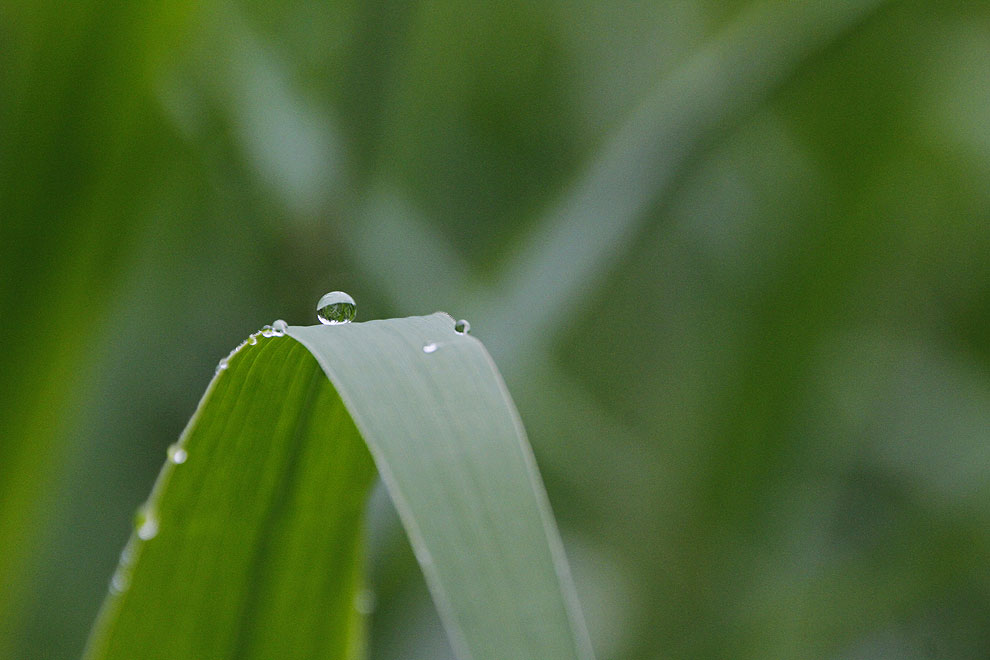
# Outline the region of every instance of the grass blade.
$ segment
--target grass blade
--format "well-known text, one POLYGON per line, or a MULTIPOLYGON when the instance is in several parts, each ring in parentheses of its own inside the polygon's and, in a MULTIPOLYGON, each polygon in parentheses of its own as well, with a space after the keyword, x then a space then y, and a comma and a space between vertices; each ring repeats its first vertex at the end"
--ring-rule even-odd
POLYGON ((345 657, 358 632, 351 601, 357 588, 360 535, 364 499, 374 476, 371 461, 341 402, 305 349, 295 342, 259 337, 257 345, 239 350, 212 383, 180 442, 186 461, 166 464, 123 556, 85 657, 90 658, 182 658, 345 657))
POLYGON ((591 656, 567 567, 525 433, 498 372, 481 343, 469 336, 456 334, 450 316, 439 314, 339 328, 290 327, 290 334, 309 348, 339 391, 369 447, 410 538, 457 653, 464 658, 586 658, 591 656))
POLYGON ((403 521, 457 653, 461 658, 591 658, 591 653, 553 520, 520 422, 497 371, 480 341, 455 333, 450 316, 438 315, 333 326, 291 327, 287 338, 259 337, 237 350, 212 382, 157 484, 125 552, 87 649, 87 660, 127 658, 361 658, 362 621, 353 604, 361 583, 361 545, 364 505, 376 463, 403 521))

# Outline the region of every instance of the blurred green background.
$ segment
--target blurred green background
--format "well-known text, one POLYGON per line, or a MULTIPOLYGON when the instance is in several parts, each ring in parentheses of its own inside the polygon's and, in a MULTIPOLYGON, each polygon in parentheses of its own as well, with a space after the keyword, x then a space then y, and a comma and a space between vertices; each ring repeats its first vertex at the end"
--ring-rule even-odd
MULTIPOLYGON (((6 0, 0 6, 0 618, 0 658, 77 658, 141 501, 223 355, 264 323, 312 324, 319 295, 340 288, 356 296, 360 320, 444 311, 467 319, 500 365, 527 425, 571 559, 599 658, 985 658, 990 656, 990 120, 990 3, 863 0, 760 2, 697 0, 467 3, 454 0, 102 1, 6 0)), ((387 496, 377 491, 371 506, 372 659, 450 658, 450 651, 387 496)))

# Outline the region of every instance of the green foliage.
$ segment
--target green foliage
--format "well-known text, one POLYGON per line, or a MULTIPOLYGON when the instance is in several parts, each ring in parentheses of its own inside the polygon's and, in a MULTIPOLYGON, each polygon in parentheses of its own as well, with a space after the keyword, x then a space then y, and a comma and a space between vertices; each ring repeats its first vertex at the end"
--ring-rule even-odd
POLYGON ((259 337, 255 346, 246 346, 231 358, 228 369, 219 371, 179 443, 181 462, 168 461, 125 549, 85 657, 94 660, 144 657, 153 658, 360 658, 362 621, 354 603, 362 583, 361 536, 365 500, 374 474, 371 460, 342 402, 306 349, 294 342, 259 337))
MULTIPOLYGON (((0 13, 0 429, 0 658, 59 660, 78 657, 140 503, 221 354, 267 320, 313 323, 313 305, 329 289, 345 289, 358 299, 361 319, 406 316, 444 309, 467 318, 499 364, 525 420, 568 551, 599 658, 987 657, 990 592, 983 560, 990 550, 985 457, 990 365, 990 150, 990 8, 984 3, 856 0, 501 3, 482 9, 452 0, 307 0, 186 3, 8 0, 0 13)), ((380 605, 370 620, 371 658, 452 657, 400 524, 384 495, 371 495, 368 579, 380 605)))
POLYGON ((365 441, 398 509, 459 657, 482 659, 531 657, 571 659, 592 657, 564 556, 521 423, 490 357, 477 340, 455 332, 453 318, 440 315, 335 326, 292 327, 287 333, 292 339, 256 337, 224 362, 161 475, 122 558, 86 657, 92 660, 141 657, 172 658, 363 658, 361 553, 364 505, 373 472, 365 441))

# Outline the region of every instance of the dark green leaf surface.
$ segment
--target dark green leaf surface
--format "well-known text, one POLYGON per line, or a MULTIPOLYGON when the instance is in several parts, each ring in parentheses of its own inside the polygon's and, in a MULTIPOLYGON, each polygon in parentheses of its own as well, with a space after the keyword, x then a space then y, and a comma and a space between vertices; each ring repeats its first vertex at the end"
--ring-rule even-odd
POLYGON ((361 620, 354 603, 361 583, 361 535, 364 504, 374 471, 368 448, 399 511, 457 653, 463 658, 587 658, 591 655, 560 544, 524 432, 499 375, 483 346, 473 338, 455 333, 450 316, 439 315, 335 326, 291 327, 287 338, 260 338, 235 352, 208 390, 180 442, 188 459, 165 467, 127 548, 87 651, 88 660, 126 658, 349 658, 363 655, 361 620))

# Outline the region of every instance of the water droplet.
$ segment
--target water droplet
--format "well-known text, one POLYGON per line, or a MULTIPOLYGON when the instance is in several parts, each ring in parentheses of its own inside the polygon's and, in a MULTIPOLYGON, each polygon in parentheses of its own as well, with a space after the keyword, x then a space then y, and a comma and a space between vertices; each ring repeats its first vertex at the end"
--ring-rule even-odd
POLYGON ((111 580, 111 590, 116 593, 120 593, 127 590, 129 586, 130 580, 126 570, 119 566, 115 571, 111 580))
POLYGON ((469 333, 471 328, 470 323, 464 319, 460 319, 455 324, 455 331, 459 334, 465 335, 469 333))
POLYGON ((355 595, 354 606, 355 610, 362 614, 370 614, 375 610, 376 604, 376 595, 371 589, 362 589, 355 595))
POLYGON ((320 322, 327 325, 331 325, 352 322, 356 315, 356 304, 351 296, 341 291, 336 291, 325 294, 317 303, 317 314, 320 322))
POLYGON ((432 342, 423 346, 423 352, 427 353, 431 353, 435 352, 438 348, 438 343, 432 342))
POLYGON ((138 528, 137 533, 139 538, 146 541, 154 538, 158 532, 158 522, 152 518, 149 518, 145 523, 138 528))
POLYGON ((265 324, 260 331, 260 334, 265 337, 270 337, 274 336, 274 331, 271 325, 265 324))
POLYGON ((250 345, 256 345, 257 343, 257 337, 255 334, 251 334, 246 342, 250 345))
POLYGON ((153 539, 157 534, 159 530, 159 524, 157 519, 153 512, 146 506, 140 508, 135 517, 135 526, 138 537, 145 541, 153 539))
POLYGON ((168 449, 167 454, 170 461, 176 464, 182 464, 188 459, 188 452, 177 444, 173 444, 168 449))
POLYGON ((272 326, 273 334, 276 336, 284 336, 288 328, 288 324, 284 320, 280 319, 273 322, 272 326))
POLYGON ((225 357, 220 360, 217 365, 215 373, 217 374, 224 370, 228 369, 228 358, 225 357))

